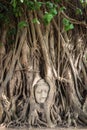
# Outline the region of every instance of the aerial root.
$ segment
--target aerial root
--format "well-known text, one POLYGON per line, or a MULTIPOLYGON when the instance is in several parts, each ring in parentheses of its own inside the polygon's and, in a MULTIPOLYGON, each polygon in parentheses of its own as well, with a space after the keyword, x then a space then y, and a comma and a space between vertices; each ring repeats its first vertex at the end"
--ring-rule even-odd
POLYGON ((43 121, 38 118, 37 122, 39 127, 44 126, 44 127, 48 127, 47 123, 43 121))
POLYGON ((56 125, 56 121, 55 116, 53 112, 53 109, 51 109, 51 116, 52 120, 56 125))
POLYGON ((59 116, 59 112, 58 108, 54 105, 54 107, 52 107, 51 111, 52 117, 54 117, 56 123, 61 124, 62 121, 60 115, 59 116), (54 108, 55 108, 55 109, 54 110, 54 108), (55 110, 56 110, 56 111, 55 112, 55 110))
POLYGON ((5 126, 8 128, 16 128, 14 127, 19 128, 21 128, 29 126, 28 122, 24 121, 25 122, 20 122, 17 120, 16 122, 15 120, 10 122, 5 126))

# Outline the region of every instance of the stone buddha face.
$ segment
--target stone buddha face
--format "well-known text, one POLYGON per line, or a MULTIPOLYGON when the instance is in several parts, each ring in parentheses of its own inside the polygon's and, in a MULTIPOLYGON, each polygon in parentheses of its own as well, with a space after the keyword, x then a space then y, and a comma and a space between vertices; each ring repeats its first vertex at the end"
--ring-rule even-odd
POLYGON ((36 101, 37 103, 42 104, 45 102, 48 96, 49 92, 49 85, 43 80, 42 80, 38 82, 35 87, 35 93, 34 91, 36 101))

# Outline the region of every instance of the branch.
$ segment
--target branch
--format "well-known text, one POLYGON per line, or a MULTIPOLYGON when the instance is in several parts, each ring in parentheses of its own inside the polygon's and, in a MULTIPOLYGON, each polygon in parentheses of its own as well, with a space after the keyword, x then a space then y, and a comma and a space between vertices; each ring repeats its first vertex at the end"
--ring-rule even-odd
POLYGON ((83 22, 82 20, 82 22, 75 19, 71 18, 68 16, 63 12, 61 12, 63 16, 69 20, 73 23, 76 24, 86 26, 87 29, 87 25, 84 20, 83 22))

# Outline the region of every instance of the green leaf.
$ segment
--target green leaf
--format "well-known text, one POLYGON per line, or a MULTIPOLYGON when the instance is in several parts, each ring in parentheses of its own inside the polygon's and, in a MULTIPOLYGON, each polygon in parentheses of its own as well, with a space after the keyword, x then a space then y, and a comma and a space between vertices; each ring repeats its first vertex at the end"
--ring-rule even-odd
POLYGON ((42 2, 37 2, 36 0, 35 4, 35 8, 33 9, 38 10, 39 10, 42 4, 42 2))
POLYGON ((70 21, 68 19, 64 18, 63 19, 63 23, 64 25, 68 25, 70 21))
POLYGON ((81 3, 83 8, 86 8, 87 6, 87 0, 80 0, 80 4, 81 3))
POLYGON ((59 11, 62 12, 67 9, 63 6, 63 7, 60 8, 59 11))
POLYGON ((25 0, 20 0, 21 3, 25 2, 23 1, 25 0))
POLYGON ((11 3, 14 9, 15 8, 17 7, 17 0, 11 0, 11 3))
POLYGON ((39 20, 36 18, 35 18, 31 21, 34 23, 35 25, 35 23, 40 24, 39 20))
POLYGON ((68 31, 74 29, 74 25, 68 20, 69 19, 63 18, 63 22, 65 31, 68 31))
POLYGON ((15 17, 19 17, 22 16, 22 12, 21 8, 17 6, 14 10, 13 8, 13 10, 15 17))
POLYGON ((79 14, 82 15, 83 13, 81 9, 79 8, 76 9, 76 14, 79 15, 79 14))
POLYGON ((52 2, 48 1, 47 3, 46 1, 46 6, 51 9, 52 9, 54 5, 53 4, 52 2))
POLYGON ((29 10, 34 10, 35 6, 34 7, 34 2, 30 1, 27 0, 26 3, 27 6, 29 10))
POLYGON ((67 25, 69 26, 65 26, 65 31, 68 31, 74 29, 74 25, 72 24, 67 25))
POLYGON ((27 6, 29 10, 39 10, 42 4, 42 2, 37 2, 36 0, 33 2, 34 1, 29 1, 27 0, 26 3, 27 6))
POLYGON ((80 0, 81 3, 84 3, 84 0, 80 0))
POLYGON ((28 26, 28 25, 26 21, 22 21, 18 23, 18 26, 20 29, 24 27, 28 26))
POLYGON ((53 16, 57 15, 57 11, 56 8, 52 8, 50 11, 50 12, 53 16))
POLYGON ((44 18, 43 16, 44 22, 46 25, 50 23, 53 18, 53 15, 52 14, 47 12, 44 16, 44 18))

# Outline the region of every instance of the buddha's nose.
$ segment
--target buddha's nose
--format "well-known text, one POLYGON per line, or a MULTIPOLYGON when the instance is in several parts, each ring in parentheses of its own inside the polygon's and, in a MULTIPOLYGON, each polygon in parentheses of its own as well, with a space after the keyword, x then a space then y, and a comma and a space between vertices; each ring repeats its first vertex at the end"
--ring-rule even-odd
POLYGON ((47 97, 45 96, 47 95, 45 91, 42 91, 42 92, 41 96, 43 97, 47 97))

